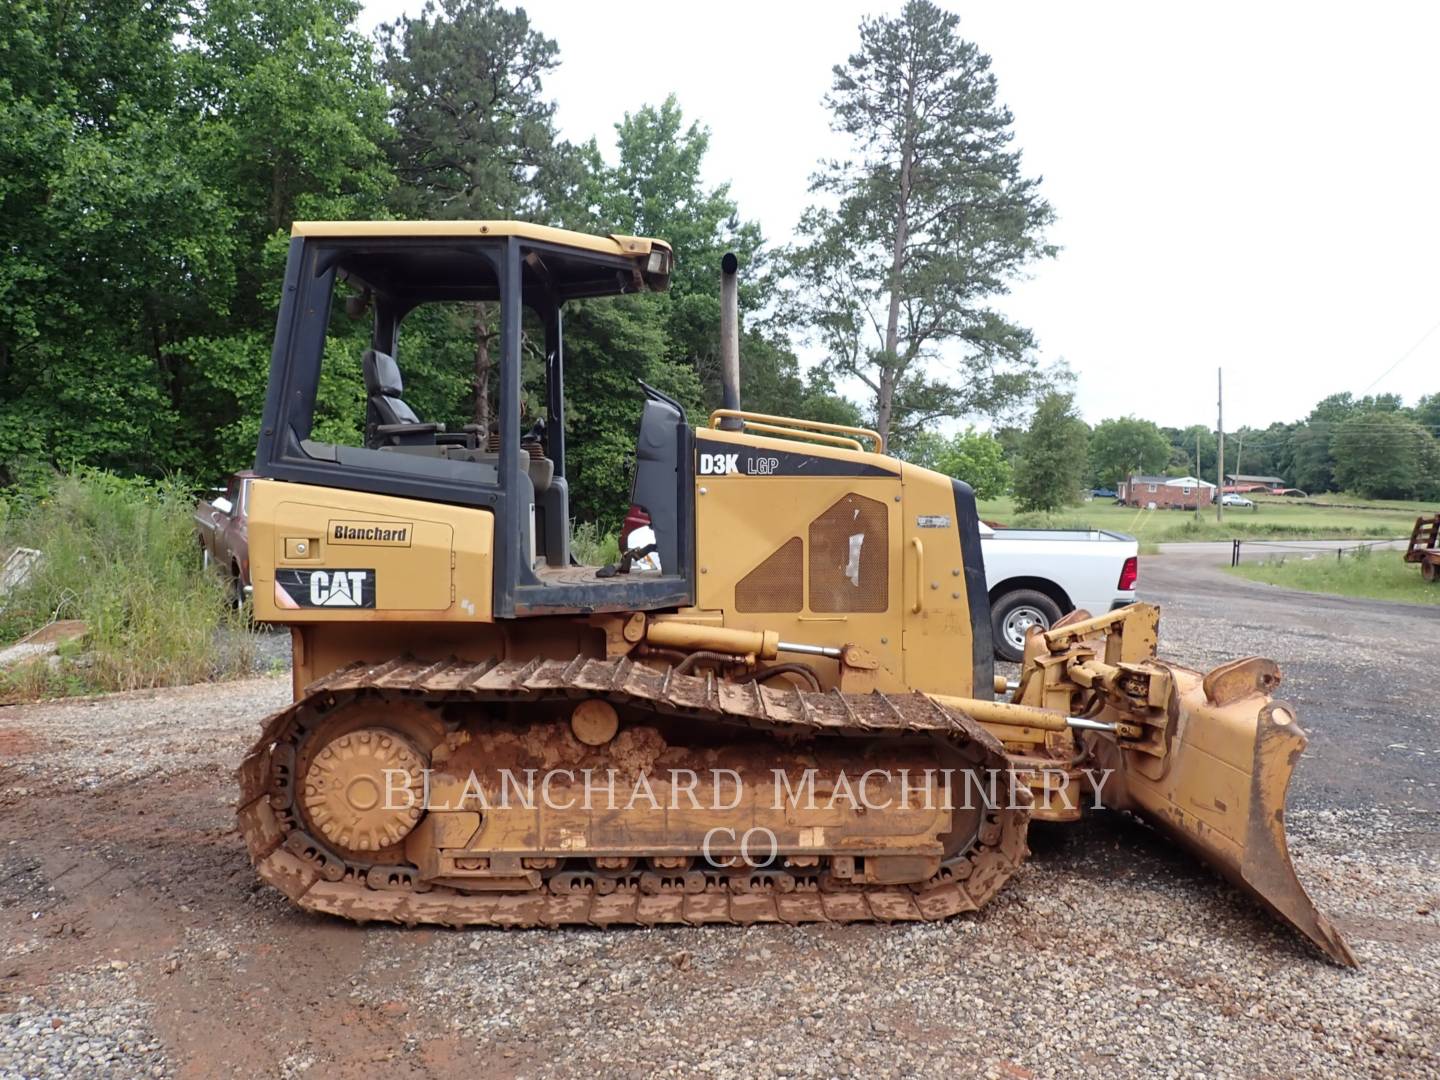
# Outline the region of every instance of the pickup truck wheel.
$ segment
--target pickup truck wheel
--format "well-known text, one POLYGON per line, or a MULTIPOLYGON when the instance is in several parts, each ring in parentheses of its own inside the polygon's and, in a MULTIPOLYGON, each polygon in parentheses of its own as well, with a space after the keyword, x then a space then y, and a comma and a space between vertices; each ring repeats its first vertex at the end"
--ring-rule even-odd
POLYGON ((1003 594, 992 602, 992 630, 996 655, 1003 660, 1018 662, 1023 659, 1025 636, 1031 626, 1039 625, 1044 631, 1061 618, 1060 608, 1049 596, 1034 590, 1022 589, 1003 594))

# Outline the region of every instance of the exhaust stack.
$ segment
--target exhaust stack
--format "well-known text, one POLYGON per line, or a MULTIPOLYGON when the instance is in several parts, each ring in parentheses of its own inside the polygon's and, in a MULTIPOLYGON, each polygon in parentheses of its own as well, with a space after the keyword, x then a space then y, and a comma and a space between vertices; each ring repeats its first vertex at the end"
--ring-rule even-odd
MULTIPOLYGON (((738 301, 738 260, 734 252, 726 252, 721 261, 721 301, 720 324, 721 356, 722 406, 728 410, 740 410, 739 322, 738 301)), ((721 421, 721 427, 730 430, 740 430, 744 422, 728 416, 721 421)))

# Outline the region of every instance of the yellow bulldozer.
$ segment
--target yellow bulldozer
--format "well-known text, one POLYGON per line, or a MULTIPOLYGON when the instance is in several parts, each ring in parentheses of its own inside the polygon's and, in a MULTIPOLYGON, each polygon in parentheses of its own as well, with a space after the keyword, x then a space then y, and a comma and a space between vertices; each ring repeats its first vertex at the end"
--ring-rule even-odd
POLYGON ((303 908, 364 921, 517 926, 939 920, 983 906, 1025 859, 1030 821, 1073 822, 1094 805, 1132 812, 1197 853, 1341 964, 1354 955, 1299 884, 1287 851, 1283 804, 1305 737, 1291 708, 1271 697, 1281 679, 1273 661, 1246 657, 1204 674, 1156 658, 1158 610, 1145 604, 1071 617, 1029 636, 1017 679, 996 678, 975 500, 968 485, 890 457, 876 431, 741 410, 734 257, 721 266, 724 406, 694 429, 677 401, 639 384, 631 511, 648 522, 613 565, 584 565, 572 556, 566 441, 586 434, 565 421, 563 314, 567 302, 667 288, 675 256, 661 240, 581 234, 517 222, 297 222, 292 233, 248 513, 254 616, 292 629, 294 704, 269 718, 240 770, 239 826, 259 875, 303 908), (459 302, 498 312, 494 408, 487 421, 450 430, 407 404, 401 325, 420 308, 459 302), (330 333, 342 293, 373 322, 362 358, 365 436, 348 446, 319 437, 317 388, 356 369, 330 333), (544 415, 531 424, 521 409, 527 386, 544 415))

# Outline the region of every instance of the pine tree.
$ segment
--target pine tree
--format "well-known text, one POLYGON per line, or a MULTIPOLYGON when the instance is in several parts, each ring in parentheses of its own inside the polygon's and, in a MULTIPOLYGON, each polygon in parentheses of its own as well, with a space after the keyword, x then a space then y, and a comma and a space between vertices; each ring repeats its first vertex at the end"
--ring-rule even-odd
POLYGON ((825 345, 835 374, 860 380, 872 393, 875 426, 885 436, 916 430, 937 417, 975 413, 1002 415, 1030 392, 1034 370, 1031 333, 987 306, 1027 262, 1053 254, 1043 235, 1054 214, 1039 192, 1039 180, 1023 174, 1020 152, 1013 148, 1012 114, 999 102, 989 57, 957 34, 958 19, 927 0, 910 0, 898 17, 862 21, 860 50, 836 68, 827 101, 835 129, 851 138, 858 159, 826 162, 812 180, 812 191, 824 200, 804 212, 797 231, 803 239, 791 258, 799 295, 793 316, 825 345))

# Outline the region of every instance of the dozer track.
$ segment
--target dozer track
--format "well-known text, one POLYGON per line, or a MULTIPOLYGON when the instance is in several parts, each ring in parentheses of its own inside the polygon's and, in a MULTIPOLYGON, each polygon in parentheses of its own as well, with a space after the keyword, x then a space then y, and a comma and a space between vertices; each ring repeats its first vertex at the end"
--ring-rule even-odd
POLYGON ((980 812, 973 834, 940 862, 938 872, 921 881, 879 885, 837 878, 833 852, 804 862, 805 870, 765 872, 714 866, 682 873, 640 872, 640 864, 677 865, 641 858, 611 874, 595 873, 595 860, 576 856, 528 860, 546 873, 529 872, 534 887, 479 891, 425 881, 394 845, 371 856, 322 842, 303 812, 302 766, 316 758, 308 739, 349 712, 383 718, 419 708, 454 735, 462 727, 484 740, 487 718, 506 711, 511 718, 570 709, 587 698, 715 736, 771 739, 775 751, 809 745, 818 737, 842 736, 834 742, 867 753, 879 746, 937 746, 980 770, 1005 771, 1008 759, 998 741, 974 720, 921 694, 848 694, 723 681, 710 673, 690 674, 620 659, 575 658, 568 660, 422 662, 407 658, 343 668, 313 683, 299 701, 265 720, 262 735, 240 766, 239 826, 258 874, 304 909, 364 921, 519 927, 572 925, 838 922, 939 920, 979 908, 995 895, 1025 858, 1030 794, 1022 788, 980 812))

